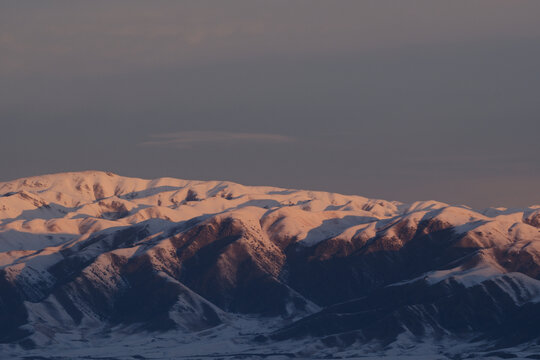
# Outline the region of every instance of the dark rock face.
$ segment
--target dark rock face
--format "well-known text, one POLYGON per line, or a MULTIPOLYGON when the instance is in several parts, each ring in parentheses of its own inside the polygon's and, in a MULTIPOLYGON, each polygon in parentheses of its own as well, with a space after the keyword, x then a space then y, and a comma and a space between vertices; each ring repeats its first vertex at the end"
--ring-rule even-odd
POLYGON ((287 302, 294 298, 289 287, 277 279, 284 256, 280 249, 260 239, 258 234, 244 225, 241 221, 229 217, 220 222, 213 221, 208 224, 197 226, 179 239, 177 253, 182 262, 182 273, 180 277, 181 281, 198 293, 220 307, 228 311, 260 314, 268 316, 274 316, 286 314, 287 302))
POLYGON ((29 333, 19 328, 26 323, 28 315, 26 309, 23 304, 23 298, 14 285, 5 280, 5 271, 0 271, 0 342, 11 342, 27 335, 29 333))
POLYGON ((432 231, 426 230, 430 224, 420 223, 417 230, 407 229, 406 240, 402 246, 396 248, 394 244, 396 240, 401 242, 400 238, 390 239, 381 233, 367 243, 357 242, 349 243, 330 241, 324 241, 317 246, 299 251, 295 248, 291 248, 289 266, 291 283, 296 290, 323 305, 329 305, 368 295, 371 291, 395 282, 416 277, 425 272, 441 267, 476 251, 476 248, 462 248, 454 246, 458 238, 452 229, 437 228, 432 231))
MULTIPOLYGON (((398 335, 406 331, 418 337, 428 334, 437 337, 450 333, 457 335, 465 335, 471 333, 497 334, 503 337, 511 333, 506 323, 515 318, 524 309, 515 303, 511 296, 494 282, 468 287, 452 281, 444 281, 431 286, 423 280, 419 280, 414 283, 381 288, 360 299, 331 306, 316 314, 307 317, 278 331, 272 336, 276 339, 285 339, 311 335, 319 337, 344 333, 351 333, 365 341, 376 339, 389 343, 395 340, 398 335)), ((528 337, 523 334, 523 339, 530 340, 530 333, 528 337)))
POLYGON ((524 222, 524 223, 528 224, 537 228, 540 228, 540 211, 538 210, 532 212, 525 217, 524 222))

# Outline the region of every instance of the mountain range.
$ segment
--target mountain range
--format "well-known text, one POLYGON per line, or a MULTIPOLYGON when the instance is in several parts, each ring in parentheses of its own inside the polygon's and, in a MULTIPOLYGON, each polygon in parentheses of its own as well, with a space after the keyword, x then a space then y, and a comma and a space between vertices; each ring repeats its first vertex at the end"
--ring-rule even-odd
POLYGON ((192 181, 169 178, 146 180, 119 176, 110 172, 91 171, 37 176, 0 183, 0 358, 53 359, 110 359, 363 358, 459 359, 466 358, 540 358, 540 205, 517 209, 501 208, 474 209, 464 205, 456 206, 434 201, 418 201, 411 204, 324 192, 249 186, 223 181, 192 181))

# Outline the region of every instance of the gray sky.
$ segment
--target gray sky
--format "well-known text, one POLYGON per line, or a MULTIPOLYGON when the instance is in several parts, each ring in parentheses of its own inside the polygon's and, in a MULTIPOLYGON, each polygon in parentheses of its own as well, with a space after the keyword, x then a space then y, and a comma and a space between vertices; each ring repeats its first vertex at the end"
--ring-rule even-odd
POLYGON ((0 181, 45 173, 93 169, 113 171, 126 176, 232 180, 249 185, 269 185, 331 191, 405 201, 432 199, 478 207, 540 205, 540 135, 540 1, 472 0, 274 1, 196 1, 3 1, 0 5, 0 181))

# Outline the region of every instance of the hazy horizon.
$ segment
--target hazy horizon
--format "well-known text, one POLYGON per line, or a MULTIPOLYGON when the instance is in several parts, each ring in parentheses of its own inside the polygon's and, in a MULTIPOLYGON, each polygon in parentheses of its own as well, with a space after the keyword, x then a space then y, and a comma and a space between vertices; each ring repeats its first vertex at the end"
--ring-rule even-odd
POLYGON ((491 206, 513 207, 540 204, 540 163, 537 159, 540 124, 540 21, 540 2, 491 0, 465 1, 378 1, 298 1, 158 2, 120 1, 19 3, 7 1, 0 6, 0 119, 1 181, 48 173, 88 170, 111 171, 120 175, 146 178, 169 177, 204 180, 228 180, 245 184, 329 191, 406 202, 429 199, 481 208, 491 206))

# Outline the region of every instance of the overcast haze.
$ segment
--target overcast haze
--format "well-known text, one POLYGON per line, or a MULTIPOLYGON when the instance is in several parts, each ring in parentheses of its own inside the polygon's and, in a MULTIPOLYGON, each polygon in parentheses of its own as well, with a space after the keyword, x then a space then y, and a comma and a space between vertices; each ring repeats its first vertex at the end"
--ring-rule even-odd
POLYGON ((33 2, 3 1, 0 6, 0 181, 46 173, 92 169, 112 171, 125 176, 231 180, 249 185, 266 185, 330 191, 404 201, 433 199, 478 207, 540 205, 539 127, 540 123, 540 1, 498 0, 474 1, 195 1, 40 1, 33 2))

